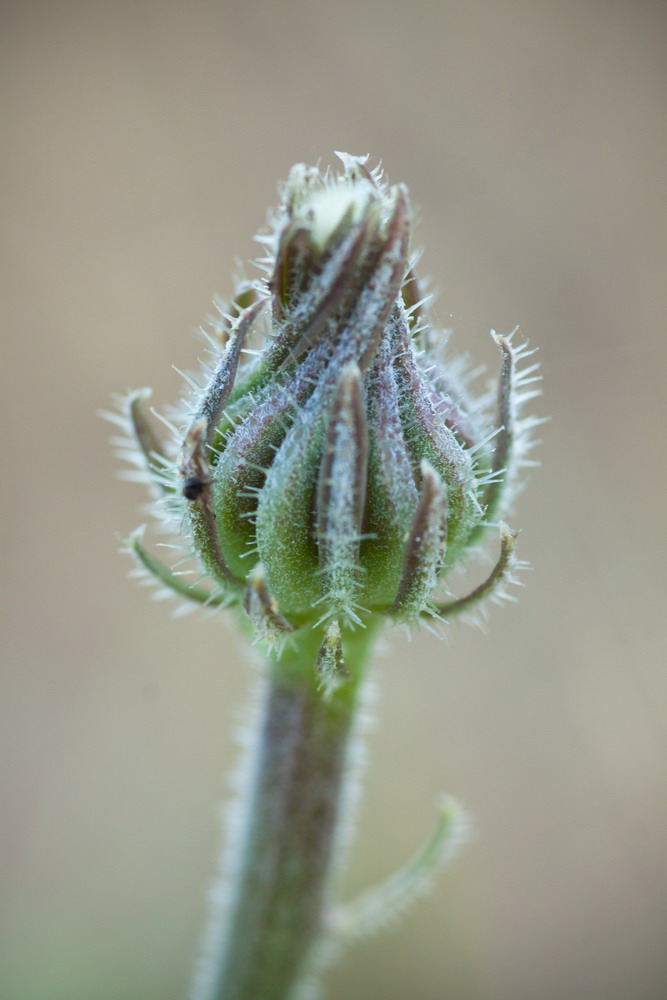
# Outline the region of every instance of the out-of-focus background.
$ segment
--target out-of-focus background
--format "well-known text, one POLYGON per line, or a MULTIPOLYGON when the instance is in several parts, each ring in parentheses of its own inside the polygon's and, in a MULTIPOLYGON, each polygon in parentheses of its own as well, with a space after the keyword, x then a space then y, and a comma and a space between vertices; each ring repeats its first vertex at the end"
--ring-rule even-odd
POLYGON ((144 520, 142 489, 118 481, 107 428, 96 415, 115 391, 150 384, 158 407, 174 399, 181 381, 171 366, 190 368, 202 347, 194 335, 214 292, 229 293, 234 260, 257 254, 252 238, 293 161, 330 162, 335 148, 382 158, 391 181, 405 181, 419 207, 423 267, 441 289, 434 319, 455 330, 454 343, 494 368, 488 329, 521 329, 539 349, 544 373, 542 464, 520 501, 521 555, 535 565, 519 604, 491 613, 487 634, 453 625, 448 643, 396 633, 377 670, 380 691, 368 782, 348 882, 350 892, 388 873, 429 832, 437 793, 445 789, 465 801, 474 819, 475 840, 402 927, 356 951, 328 979, 331 999, 438 1000, 657 1000, 667 994, 667 675, 664 650, 665 347, 665 8, 657 2, 551 0, 267 2, 25 1, 2 5, 0 69, 2 96, 3 517, 5 649, 2 671, 2 859, 0 996, 17 1000, 183 1000, 205 917, 218 837, 217 812, 235 750, 233 734, 253 683, 242 644, 223 617, 174 619, 131 581, 116 539, 144 520))

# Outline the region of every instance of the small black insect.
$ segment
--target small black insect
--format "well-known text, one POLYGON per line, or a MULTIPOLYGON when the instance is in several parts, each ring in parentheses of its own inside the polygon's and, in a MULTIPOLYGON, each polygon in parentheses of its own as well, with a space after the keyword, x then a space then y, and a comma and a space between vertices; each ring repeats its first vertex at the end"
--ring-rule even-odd
POLYGON ((210 485, 209 481, 196 476, 189 476, 184 480, 182 490, 183 495, 187 500, 192 501, 199 499, 207 486, 210 485))

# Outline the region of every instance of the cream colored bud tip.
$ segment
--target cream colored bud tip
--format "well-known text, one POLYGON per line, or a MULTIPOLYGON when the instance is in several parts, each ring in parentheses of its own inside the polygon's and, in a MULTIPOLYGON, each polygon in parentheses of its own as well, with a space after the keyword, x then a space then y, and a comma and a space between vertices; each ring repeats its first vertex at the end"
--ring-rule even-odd
POLYGON ((312 240, 322 251, 344 218, 349 212, 351 224, 359 222, 366 210, 370 200, 376 193, 371 183, 361 180, 356 182, 344 181, 329 185, 313 193, 303 205, 302 211, 309 221, 312 240))

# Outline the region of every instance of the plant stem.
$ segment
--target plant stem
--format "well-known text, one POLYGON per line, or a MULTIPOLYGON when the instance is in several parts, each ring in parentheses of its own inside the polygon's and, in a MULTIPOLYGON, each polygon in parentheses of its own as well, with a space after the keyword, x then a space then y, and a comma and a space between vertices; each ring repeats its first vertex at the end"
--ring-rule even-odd
POLYGON ((220 967, 206 1000, 288 1000, 321 929, 341 815, 341 802, 356 704, 374 628, 366 628, 343 635, 344 662, 351 676, 337 689, 326 694, 314 669, 322 638, 321 630, 301 630, 278 658, 270 655, 263 713, 254 753, 254 766, 249 788, 244 790, 242 840, 236 847, 240 865, 235 875, 220 967))

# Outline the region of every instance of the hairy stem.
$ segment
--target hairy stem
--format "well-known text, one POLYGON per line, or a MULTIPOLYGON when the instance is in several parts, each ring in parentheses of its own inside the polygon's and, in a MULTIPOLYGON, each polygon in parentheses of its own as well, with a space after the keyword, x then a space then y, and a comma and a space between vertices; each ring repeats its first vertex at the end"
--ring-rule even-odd
POLYGON ((254 757, 254 769, 245 797, 238 869, 235 876, 219 966, 205 994, 206 1000, 288 1000, 320 933, 341 818, 341 803, 356 705, 373 630, 369 628, 343 634, 343 656, 349 677, 335 690, 322 685, 315 667, 322 640, 322 630, 301 630, 290 641, 280 657, 272 656, 254 757))

